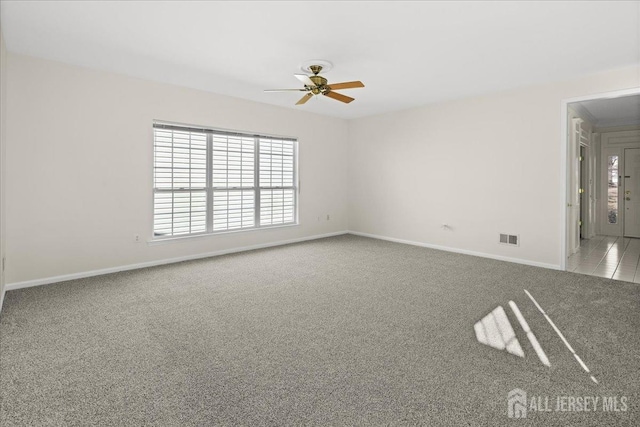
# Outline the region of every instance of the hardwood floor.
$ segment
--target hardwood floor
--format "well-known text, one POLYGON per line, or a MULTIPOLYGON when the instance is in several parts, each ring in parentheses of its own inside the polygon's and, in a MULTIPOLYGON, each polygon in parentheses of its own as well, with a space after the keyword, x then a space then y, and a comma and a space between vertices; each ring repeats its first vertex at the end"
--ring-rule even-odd
POLYGON ((640 239, 609 236, 597 236, 591 239, 582 240, 579 251, 569 257, 567 265, 567 271, 631 282, 640 283, 640 239))

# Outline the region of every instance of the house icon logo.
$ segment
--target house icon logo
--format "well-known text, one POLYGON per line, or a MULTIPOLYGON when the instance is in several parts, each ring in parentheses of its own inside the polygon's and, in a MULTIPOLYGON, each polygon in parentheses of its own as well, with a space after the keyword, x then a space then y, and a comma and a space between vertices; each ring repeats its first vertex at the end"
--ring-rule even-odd
POLYGON ((527 418, 527 397, 526 392, 517 388, 512 390, 508 394, 508 418, 527 418))

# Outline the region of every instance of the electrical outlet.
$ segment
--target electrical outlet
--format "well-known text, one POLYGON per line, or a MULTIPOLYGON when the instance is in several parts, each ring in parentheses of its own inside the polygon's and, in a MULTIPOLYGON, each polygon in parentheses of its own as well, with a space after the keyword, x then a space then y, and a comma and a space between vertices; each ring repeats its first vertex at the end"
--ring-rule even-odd
POLYGON ((326 216, 326 220, 329 221, 330 220, 330 216, 328 213, 326 216))
POLYGON ((139 243, 140 241, 140 235, 136 234, 134 236, 134 242, 139 243))

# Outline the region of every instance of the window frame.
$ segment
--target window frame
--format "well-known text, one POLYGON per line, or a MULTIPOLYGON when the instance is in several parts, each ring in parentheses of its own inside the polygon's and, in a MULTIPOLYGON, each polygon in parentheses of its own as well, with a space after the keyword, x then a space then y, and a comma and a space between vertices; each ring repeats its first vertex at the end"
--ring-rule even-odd
POLYGON ((150 243, 154 243, 225 234, 295 226, 299 225, 299 192, 298 139, 294 137, 244 132, 190 125, 185 125, 169 122, 154 121, 152 127, 152 155, 151 236, 150 243), (206 135, 206 182, 204 190, 206 195, 206 208, 205 231, 193 233, 186 233, 175 235, 156 235, 155 226, 155 197, 158 192, 171 194, 179 192, 188 192, 196 190, 186 187, 182 188, 162 189, 156 188, 155 173, 156 129, 186 132, 202 133, 206 135), (253 139, 254 169, 253 187, 213 187, 213 139, 214 135, 233 136, 253 139), (252 226, 221 230, 213 230, 213 199, 214 191, 241 191, 244 190, 253 190, 254 221, 252 226), (261 186, 260 181, 260 138, 292 142, 293 180, 291 186, 261 186), (293 220, 277 224, 261 225, 261 190, 293 190, 293 220))

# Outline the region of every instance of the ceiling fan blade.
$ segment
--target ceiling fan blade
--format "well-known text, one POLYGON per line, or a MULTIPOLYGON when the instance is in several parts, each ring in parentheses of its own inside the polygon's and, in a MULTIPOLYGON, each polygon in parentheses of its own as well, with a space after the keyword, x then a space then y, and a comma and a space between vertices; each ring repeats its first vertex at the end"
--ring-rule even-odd
POLYGON ((297 105, 301 105, 307 102, 313 95, 313 93, 309 92, 300 99, 296 104, 297 105))
POLYGON ((350 81, 352 82, 334 83, 327 86, 332 90, 346 89, 355 88, 359 88, 364 87, 364 84, 360 81, 350 81))
POLYGON ((308 75, 304 74, 294 74, 294 76, 304 84, 307 86, 315 87, 315 83, 310 79, 308 75))
POLYGON ((266 89, 268 90, 264 90, 264 92, 280 92, 297 91, 306 91, 306 89, 266 89))
POLYGON ((347 103, 354 101, 354 98, 349 97, 332 91, 331 91, 324 93, 324 95, 342 102, 347 103))

